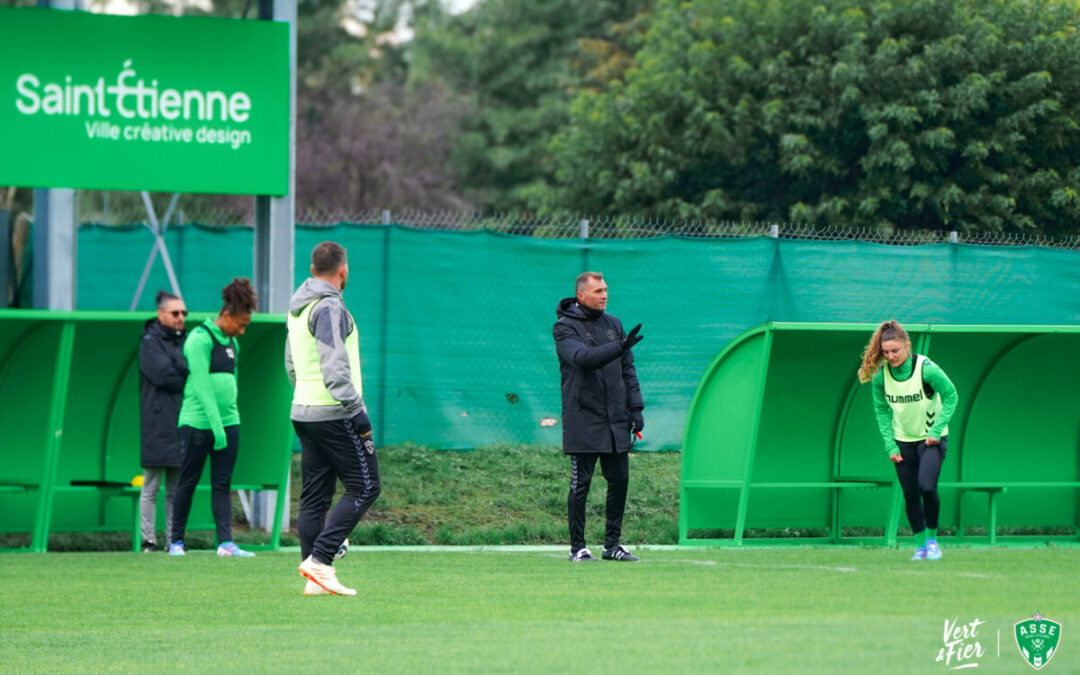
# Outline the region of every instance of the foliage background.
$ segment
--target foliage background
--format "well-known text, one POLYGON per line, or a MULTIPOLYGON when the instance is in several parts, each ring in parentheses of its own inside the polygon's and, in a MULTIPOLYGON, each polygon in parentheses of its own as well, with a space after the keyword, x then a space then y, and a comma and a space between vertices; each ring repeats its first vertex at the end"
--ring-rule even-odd
MULTIPOLYGON (((1079 45, 1076 2, 984 0, 602 0, 585 1, 480 0, 455 14, 441 0, 299 0, 297 208, 347 213, 378 209, 576 213, 690 220, 779 221, 890 232, 921 229, 1063 236, 1074 232, 1080 210, 1079 45)), ((136 11, 254 18, 255 8, 245 0, 135 0, 136 11)), ((82 214, 89 219, 140 203, 134 193, 86 196, 82 214)), ((189 209, 200 201, 248 211, 243 197, 184 197, 189 209)), ((6 206, 15 211, 28 209, 29 190, 6 192, 6 206)), ((31 0, 0 0, 6 4, 32 5, 31 0)), ((90 0, 91 9, 102 10, 104 0, 90 0)))

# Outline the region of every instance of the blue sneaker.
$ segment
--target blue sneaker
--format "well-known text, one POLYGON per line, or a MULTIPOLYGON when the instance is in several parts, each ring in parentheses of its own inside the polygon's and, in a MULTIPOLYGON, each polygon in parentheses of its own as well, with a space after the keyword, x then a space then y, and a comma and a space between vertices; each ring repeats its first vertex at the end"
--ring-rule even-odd
POLYGON ((223 557, 255 557, 254 553, 242 550, 232 542, 230 541, 219 545, 217 549, 217 555, 223 557))
POLYGON ((178 541, 170 544, 167 551, 168 555, 173 556, 182 556, 186 554, 186 550, 182 541, 178 541))
POLYGON ((913 561, 917 561, 926 560, 928 555, 927 548, 923 547, 918 547, 915 552, 911 559, 913 561))
POLYGON ((931 560, 940 560, 942 557, 942 552, 935 538, 927 541, 926 552, 926 559, 931 560))

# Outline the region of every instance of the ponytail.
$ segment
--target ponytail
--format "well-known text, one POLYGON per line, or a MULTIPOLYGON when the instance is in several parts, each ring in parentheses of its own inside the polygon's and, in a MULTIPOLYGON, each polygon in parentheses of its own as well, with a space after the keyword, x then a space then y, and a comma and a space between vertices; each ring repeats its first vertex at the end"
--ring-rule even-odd
POLYGON ((881 342, 891 340, 901 340, 906 343, 910 342, 909 336, 901 325, 896 320, 889 320, 884 322, 877 328, 863 352, 861 365, 858 371, 859 381, 865 383, 870 381, 876 373, 884 359, 881 342))
POLYGON ((257 307, 257 300, 256 293, 249 279, 245 278, 235 278, 221 291, 224 304, 220 314, 228 313, 233 316, 239 316, 253 313, 257 307))

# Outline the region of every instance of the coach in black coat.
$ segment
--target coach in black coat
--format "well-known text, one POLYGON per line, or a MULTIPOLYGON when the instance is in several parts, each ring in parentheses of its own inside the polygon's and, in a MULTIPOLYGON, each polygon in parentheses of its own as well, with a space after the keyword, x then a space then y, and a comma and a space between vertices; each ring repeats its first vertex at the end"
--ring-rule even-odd
POLYGON ((558 317, 553 329, 561 374, 563 451, 571 457, 571 488, 567 499, 572 561, 595 560, 584 544, 585 506, 595 464, 599 457, 603 474, 608 483, 604 559, 631 561, 638 560, 619 544, 628 480, 628 452, 632 446, 632 436, 643 429, 643 403, 631 349, 641 338, 638 325, 628 335, 617 318, 606 313, 607 286, 600 273, 586 272, 579 276, 576 285, 576 296, 559 301, 556 312, 558 317))
POLYGON ((172 503, 182 461, 179 433, 177 423, 185 384, 189 370, 182 350, 186 335, 184 326, 187 310, 182 299, 161 290, 157 300, 157 318, 146 321, 139 349, 141 441, 141 464, 144 469, 143 486, 140 506, 143 544, 144 550, 156 550, 155 528, 157 496, 163 476, 166 484, 166 526, 171 526, 172 503))
POLYGON ((181 463, 179 436, 177 421, 183 397, 183 392, 188 373, 187 364, 182 350, 186 335, 185 331, 168 328, 155 318, 146 322, 139 352, 141 419, 141 464, 145 467, 179 467, 181 463))

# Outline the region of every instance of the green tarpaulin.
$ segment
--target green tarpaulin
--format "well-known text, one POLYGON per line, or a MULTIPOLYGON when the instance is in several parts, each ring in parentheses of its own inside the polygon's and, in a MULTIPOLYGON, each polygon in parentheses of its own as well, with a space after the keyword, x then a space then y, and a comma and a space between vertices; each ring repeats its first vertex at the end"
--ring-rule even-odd
MULTIPOLYGON (((811 241, 764 238, 717 239, 670 237, 630 240, 552 240, 511 236, 484 231, 438 231, 392 226, 346 225, 296 228, 296 284, 307 274, 310 249, 321 240, 334 239, 349 248, 352 275, 345 296, 360 327, 365 393, 381 443, 417 442, 445 448, 468 447, 500 441, 560 443, 561 428, 543 422, 560 416, 559 377, 551 331, 558 299, 572 295, 575 276, 586 268, 603 272, 611 290, 609 310, 630 326, 641 321, 645 340, 634 350, 646 405, 645 450, 679 448, 690 400, 710 360, 737 334, 765 322, 875 322, 891 317, 907 323, 1068 325, 1080 318, 1080 252, 1036 247, 992 247, 950 244, 902 247, 851 241, 811 241)), ((153 242, 146 227, 81 226, 79 233, 78 309, 127 309, 153 242)), ((234 277, 252 273, 252 229, 190 226, 171 228, 165 237, 186 299, 192 310, 217 310, 220 289, 234 277)), ((154 289, 168 287, 160 260, 155 266, 139 308, 150 311, 154 289)))

